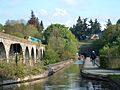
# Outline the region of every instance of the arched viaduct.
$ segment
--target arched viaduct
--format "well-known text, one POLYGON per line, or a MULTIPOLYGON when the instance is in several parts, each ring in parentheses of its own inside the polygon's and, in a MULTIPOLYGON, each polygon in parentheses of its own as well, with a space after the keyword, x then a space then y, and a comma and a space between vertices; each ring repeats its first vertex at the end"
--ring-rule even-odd
POLYGON ((11 62, 16 60, 16 58, 18 59, 19 57, 19 60, 23 63, 29 63, 31 65, 33 63, 37 63, 35 62, 40 61, 43 56, 43 53, 45 49, 44 45, 40 44, 38 45, 37 43, 33 43, 27 40, 23 39, 17 37, 2 33, 0 33, 0 60, 8 62, 12 61, 11 62))

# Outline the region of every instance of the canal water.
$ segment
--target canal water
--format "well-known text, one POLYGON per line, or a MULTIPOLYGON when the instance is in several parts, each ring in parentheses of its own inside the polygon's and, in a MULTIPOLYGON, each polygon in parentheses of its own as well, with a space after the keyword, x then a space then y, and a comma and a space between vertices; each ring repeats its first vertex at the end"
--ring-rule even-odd
POLYGON ((39 80, 27 83, 17 84, 0 87, 0 90, 113 90, 111 89, 110 89, 110 85, 108 83, 100 81, 89 80, 83 79, 80 75, 80 70, 81 66, 74 64, 70 65, 69 65, 65 68, 59 71, 53 75, 48 78, 47 78, 43 80, 39 80))

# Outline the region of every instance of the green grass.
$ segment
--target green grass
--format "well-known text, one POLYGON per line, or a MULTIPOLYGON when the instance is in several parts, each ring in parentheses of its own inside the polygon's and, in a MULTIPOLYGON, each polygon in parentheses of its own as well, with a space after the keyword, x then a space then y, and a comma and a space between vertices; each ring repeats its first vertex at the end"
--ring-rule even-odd
POLYGON ((120 86, 120 75, 109 75, 108 77, 119 84, 120 86))
POLYGON ((0 62, 0 80, 11 79, 24 78, 25 76, 32 75, 36 75, 40 74, 44 72, 43 65, 39 63, 38 63, 33 66, 27 65, 20 63, 18 63, 17 67, 15 63, 12 63, 0 62))
POLYGON ((111 68, 120 70, 120 60, 117 56, 117 58, 112 58, 109 60, 110 64, 109 65, 111 68))

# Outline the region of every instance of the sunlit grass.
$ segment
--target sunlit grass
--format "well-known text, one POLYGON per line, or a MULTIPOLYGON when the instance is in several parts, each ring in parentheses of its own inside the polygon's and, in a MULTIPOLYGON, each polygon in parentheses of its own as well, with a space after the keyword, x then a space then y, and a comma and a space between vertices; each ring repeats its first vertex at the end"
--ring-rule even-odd
POLYGON ((16 63, 11 62, 13 63, 9 62, 10 63, 4 62, 0 62, 0 78, 1 80, 6 79, 11 79, 24 78, 25 76, 32 75, 36 75, 40 74, 44 72, 43 66, 39 63, 35 64, 32 66, 20 63, 19 62, 16 66, 16 63))

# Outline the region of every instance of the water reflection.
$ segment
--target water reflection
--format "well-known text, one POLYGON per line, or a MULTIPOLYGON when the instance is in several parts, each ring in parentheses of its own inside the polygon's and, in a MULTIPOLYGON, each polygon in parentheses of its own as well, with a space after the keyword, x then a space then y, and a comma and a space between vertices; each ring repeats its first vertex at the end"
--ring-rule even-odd
POLYGON ((86 80, 80 77, 80 71, 79 67, 81 67, 81 66, 74 64, 69 66, 68 66, 64 69, 58 72, 46 79, 41 81, 42 80, 38 80, 33 82, 21 84, 9 87, 9 88, 5 86, 5 87, 0 88, 2 90, 111 90, 109 85, 106 83, 100 81, 86 80))

